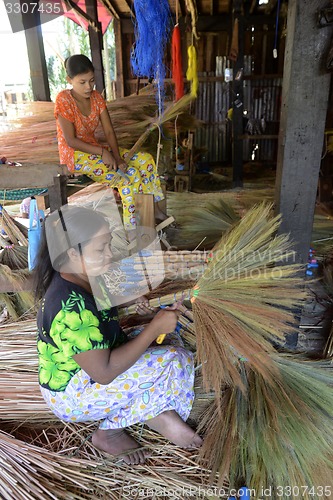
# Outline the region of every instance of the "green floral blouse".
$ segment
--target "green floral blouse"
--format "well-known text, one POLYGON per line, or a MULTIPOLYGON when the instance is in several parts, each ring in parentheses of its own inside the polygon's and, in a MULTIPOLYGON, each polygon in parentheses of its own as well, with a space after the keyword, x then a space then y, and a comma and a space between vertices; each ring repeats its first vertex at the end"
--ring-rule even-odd
POLYGON ((38 333, 37 338, 37 345, 39 360, 39 382, 41 386, 53 391, 64 391, 72 377, 80 370, 80 366, 73 360, 73 355, 93 349, 100 349, 113 348, 127 341, 126 337, 118 324, 117 308, 101 311, 97 309, 93 296, 81 287, 62 278, 59 273, 56 273, 44 297, 37 316, 38 333))

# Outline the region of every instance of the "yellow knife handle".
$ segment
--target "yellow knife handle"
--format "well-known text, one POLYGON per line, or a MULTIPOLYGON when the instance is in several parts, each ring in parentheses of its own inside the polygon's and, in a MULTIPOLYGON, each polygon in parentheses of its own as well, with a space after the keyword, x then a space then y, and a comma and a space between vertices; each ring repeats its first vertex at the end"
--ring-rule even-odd
POLYGON ((163 342, 166 335, 167 334, 162 334, 158 336, 156 340, 156 343, 161 344, 163 342))

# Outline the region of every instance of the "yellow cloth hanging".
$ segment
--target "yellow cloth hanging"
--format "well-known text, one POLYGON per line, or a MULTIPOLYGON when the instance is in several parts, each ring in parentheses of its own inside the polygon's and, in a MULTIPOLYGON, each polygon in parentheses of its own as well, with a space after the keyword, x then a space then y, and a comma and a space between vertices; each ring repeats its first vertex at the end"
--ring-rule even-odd
POLYGON ((188 47, 188 66, 187 70, 186 75, 187 80, 191 81, 191 94, 193 97, 197 97, 199 82, 198 83, 197 66, 197 54, 194 45, 192 45, 188 47))

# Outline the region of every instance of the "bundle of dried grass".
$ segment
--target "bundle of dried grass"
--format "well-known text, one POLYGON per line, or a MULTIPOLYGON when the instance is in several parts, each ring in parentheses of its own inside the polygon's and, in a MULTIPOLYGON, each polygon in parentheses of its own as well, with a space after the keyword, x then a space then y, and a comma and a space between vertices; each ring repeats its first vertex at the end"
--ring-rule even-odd
POLYGON ((8 245, 0 251, 0 264, 7 266, 13 271, 21 269, 26 269, 28 266, 28 250, 27 246, 13 245, 8 245))
POLYGON ((229 387, 223 392, 220 404, 217 399, 202 416, 199 432, 206 432, 206 437, 200 455, 206 466, 212 470, 213 475, 218 472, 221 481, 225 476, 229 477, 231 487, 237 488, 244 484, 258 492, 271 487, 273 495, 281 491, 281 498, 298 499, 302 485, 302 497, 307 499, 330 495, 329 488, 320 494, 320 486, 330 484, 333 466, 332 457, 333 429, 331 424, 333 416, 333 368, 331 362, 317 362, 299 359, 290 355, 276 354, 270 357, 270 362, 278 367, 278 378, 268 381, 255 371, 245 362, 238 367, 246 392, 234 386, 229 387))
POLYGON ((224 233, 232 227, 241 218, 232 207, 221 198, 212 202, 208 202, 203 208, 193 207, 191 212, 184 212, 180 225, 180 230, 177 234, 177 239, 180 238, 187 243, 188 248, 195 248, 201 243, 206 248, 210 248, 218 242, 224 233))
MULTIPOLYGON (((177 104, 169 103, 163 116, 160 120, 156 120, 157 112, 157 107, 154 90, 150 88, 143 93, 108 102, 107 107, 116 132, 119 145, 124 148, 132 149, 134 155, 133 143, 137 142, 136 147, 143 145, 145 149, 155 155, 158 138, 157 128, 163 126, 163 135, 169 143, 168 138, 174 135, 174 119, 179 115, 177 122, 178 131, 187 130, 198 126, 197 120, 186 111, 189 103, 188 98, 177 104), (142 144, 155 130, 155 133, 147 145, 142 144)), ((9 159, 26 163, 59 163, 58 147, 56 133, 56 125, 54 117, 54 103, 40 102, 34 102, 25 104, 25 115, 17 120, 17 129, 6 133, 1 134, 2 145, 2 154, 9 159)), ((104 140, 101 127, 96 130, 96 138, 104 140)))
POLYGON ((184 225, 184 220, 189 218, 194 207, 198 210, 206 210, 210 204, 218 205, 221 200, 230 206, 238 215, 242 215, 254 205, 263 202, 271 202, 274 198, 274 189, 266 186, 261 189, 257 188, 231 189, 227 191, 196 193, 190 192, 186 193, 168 192, 168 202, 167 209, 169 215, 173 215, 179 225, 184 225))
POLYGON ((329 253, 333 247, 333 216, 327 215, 315 214, 313 224, 311 239, 311 243, 312 247, 316 249, 316 257, 321 260, 326 258, 324 257, 329 254, 329 253))
POLYGON ((9 238, 11 243, 16 245, 19 243, 24 246, 28 246, 28 240, 24 233, 21 231, 13 219, 8 213, 4 207, 1 207, 0 228, 1 226, 9 238))
POLYGON ((29 275, 28 269, 12 270, 6 265, 0 264, 0 282, 8 284, 8 289, 18 290, 14 292, 4 292, 0 293, 0 301, 4 303, 8 311, 9 316, 15 320, 33 311, 34 309, 34 301, 32 293, 28 291, 21 291, 24 283, 29 275))

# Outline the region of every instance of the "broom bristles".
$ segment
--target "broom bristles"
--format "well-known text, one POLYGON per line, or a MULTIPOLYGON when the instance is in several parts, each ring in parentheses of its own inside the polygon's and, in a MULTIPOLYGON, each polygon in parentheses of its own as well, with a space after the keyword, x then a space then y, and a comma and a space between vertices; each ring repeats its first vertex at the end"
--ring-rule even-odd
POLYGON ((267 360, 265 353, 272 352, 274 344, 279 340, 283 340, 284 336, 292 327, 293 319, 292 308, 299 306, 305 295, 301 278, 296 276, 300 266, 287 263, 290 256, 290 244, 286 235, 274 236, 280 222, 280 216, 270 217, 271 205, 262 204, 254 208, 245 215, 237 225, 224 235, 214 250, 212 260, 192 291, 194 316, 196 327, 198 361, 203 364, 204 383, 218 394, 225 383, 240 384, 237 368, 237 359, 242 357, 265 378, 270 379, 275 376, 275 371, 267 360))
POLYGON ((230 487, 238 487, 242 483, 258 492, 265 488, 272 487, 274 492, 279 485, 282 489, 291 488, 290 498, 298 498, 295 488, 304 484, 303 498, 311 498, 311 487, 316 487, 327 483, 327 479, 332 476, 333 463, 330 461, 333 438, 333 429, 331 424, 333 415, 333 382, 332 365, 294 359, 289 356, 276 354, 270 357, 271 363, 276 365, 281 375, 274 381, 265 379, 250 367, 247 362, 239 366, 239 373, 247 390, 245 394, 236 387, 228 387, 221 396, 221 406, 217 399, 202 416, 198 431, 207 433, 200 454, 207 467, 212 469, 213 476, 218 470, 221 478, 230 473, 230 487))

